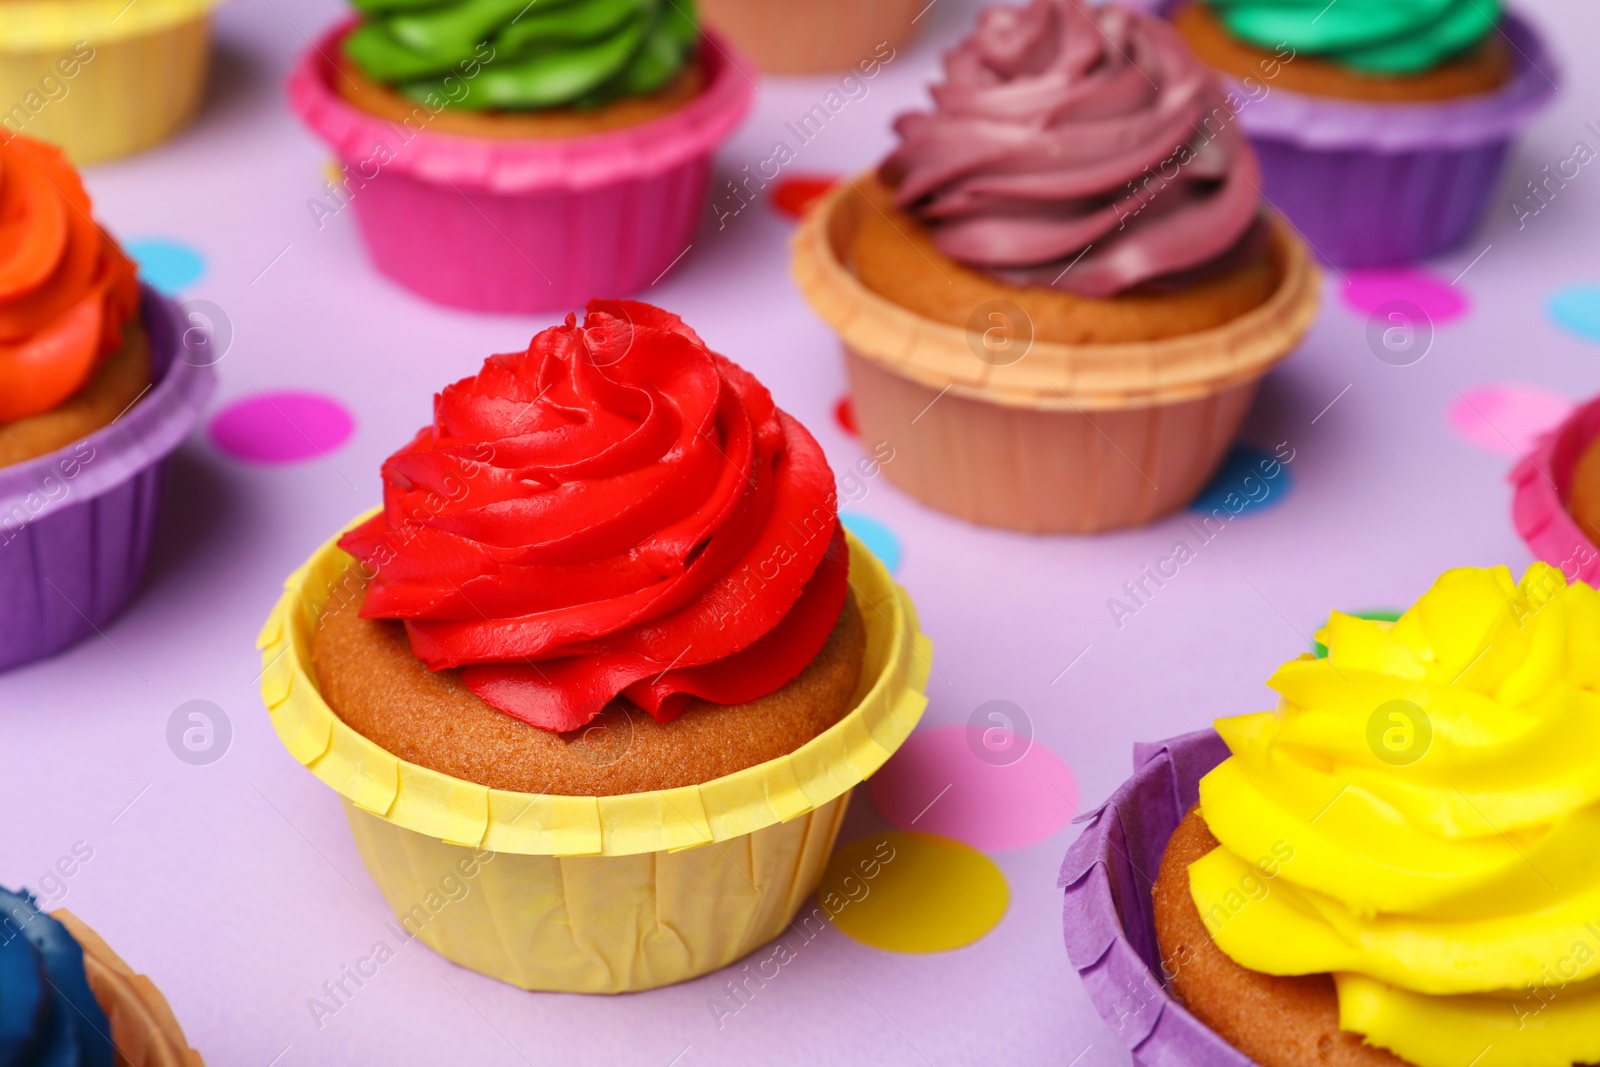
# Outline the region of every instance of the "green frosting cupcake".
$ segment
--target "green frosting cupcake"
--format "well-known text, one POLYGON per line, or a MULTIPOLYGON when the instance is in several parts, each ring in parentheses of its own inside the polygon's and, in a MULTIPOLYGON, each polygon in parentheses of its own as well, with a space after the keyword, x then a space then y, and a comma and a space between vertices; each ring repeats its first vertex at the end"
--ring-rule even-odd
POLYGON ((364 20, 345 40, 345 54, 370 77, 419 100, 434 92, 461 109, 526 111, 559 107, 594 108, 622 98, 650 95, 667 85, 692 58, 700 35, 693 0, 353 0, 364 20), (469 88, 458 100, 460 80, 469 88))
POLYGON ((1202 0, 1214 9, 1232 34, 1259 47, 1274 49, 1286 44, 1297 52, 1322 57, 1357 71, 1377 75, 1424 74, 1479 42, 1497 26, 1501 15, 1501 0, 1337 0, 1329 5, 1326 0, 1202 0))

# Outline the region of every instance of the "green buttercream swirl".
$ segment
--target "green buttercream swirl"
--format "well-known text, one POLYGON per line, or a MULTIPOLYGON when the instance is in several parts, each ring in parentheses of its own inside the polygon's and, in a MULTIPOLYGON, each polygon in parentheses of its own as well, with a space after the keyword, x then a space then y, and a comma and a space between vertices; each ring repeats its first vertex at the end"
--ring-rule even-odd
POLYGON ((559 107, 595 108, 619 99, 649 95, 665 87, 692 58, 700 34, 692 0, 352 0, 365 18, 345 40, 345 54, 371 78, 420 99, 434 92, 461 109, 527 111, 559 107))
POLYGON ((1215 10, 1232 34, 1252 44, 1272 50, 1286 44, 1297 52, 1321 57, 1360 72, 1378 75, 1402 75, 1428 72, 1479 42, 1499 24, 1501 0, 1335 0, 1330 4, 1325 0, 1202 0, 1215 10))

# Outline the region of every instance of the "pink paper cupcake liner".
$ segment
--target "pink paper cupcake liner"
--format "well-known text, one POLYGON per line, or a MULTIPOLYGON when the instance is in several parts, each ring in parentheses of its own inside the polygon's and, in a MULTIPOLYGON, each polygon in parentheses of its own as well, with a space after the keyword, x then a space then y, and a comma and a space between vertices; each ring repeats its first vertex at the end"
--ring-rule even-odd
POLYGON ((1562 570, 1568 581, 1581 581, 1600 587, 1600 550, 1575 522, 1567 507, 1574 469, 1582 454, 1600 433, 1600 398, 1579 407, 1515 468, 1510 479, 1515 487, 1512 512, 1515 529, 1536 557, 1562 570))
POLYGON ((204 364, 205 345, 185 345, 190 327, 177 308, 147 287, 142 290, 141 315, 151 346, 155 384, 123 417, 79 442, 34 460, 0 469, 0 671, 52 655, 101 629, 129 602, 140 584, 151 548, 162 491, 165 460, 193 429, 214 387, 214 371, 204 364))
MULTIPOLYGON (((1239 84, 1223 78, 1245 103, 1238 117, 1261 159, 1265 196, 1291 220, 1324 261, 1350 269, 1409 263, 1445 252, 1467 240, 1483 217, 1503 169, 1511 141, 1556 95, 1560 75, 1554 59, 1538 31, 1526 20, 1508 11, 1500 27, 1514 53, 1514 75, 1495 93, 1438 103, 1376 104, 1310 96, 1267 86, 1267 95, 1255 101, 1239 84)), ((1186 0, 1158 5, 1170 13, 1186 0)))
POLYGON ((1198 801, 1199 779, 1230 755, 1216 731, 1207 730, 1156 743, 1134 746, 1135 773, 1101 808, 1084 817, 1087 827, 1065 856, 1058 884, 1065 891, 1064 928, 1067 951, 1097 1009, 1141 1067, 1254 1067, 1252 1061, 1194 1018, 1165 988, 1153 920, 1152 886, 1167 844, 1185 813, 1198 801))
POLYGON ((707 30, 700 52, 709 79, 705 91, 677 111, 628 129, 565 139, 492 139, 413 131, 408 141, 400 127, 346 103, 334 89, 335 57, 351 22, 334 29, 303 55, 287 81, 291 107, 357 176, 348 197, 377 270, 411 290, 441 304, 479 311, 535 313, 578 307, 593 296, 622 297, 653 284, 689 250, 706 201, 714 151, 743 120, 754 94, 749 65, 723 40, 707 30), (377 165, 376 177, 359 182, 377 165))

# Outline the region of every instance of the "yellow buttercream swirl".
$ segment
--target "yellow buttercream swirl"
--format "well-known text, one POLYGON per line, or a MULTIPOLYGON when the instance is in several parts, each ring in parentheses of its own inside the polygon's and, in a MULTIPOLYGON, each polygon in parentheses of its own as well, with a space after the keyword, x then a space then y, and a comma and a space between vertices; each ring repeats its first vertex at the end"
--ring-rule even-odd
POLYGON ((1450 570, 1396 623, 1370 621, 1335 613, 1318 637, 1329 649, 1326 659, 1304 655, 1282 666, 1267 683, 1282 697, 1278 710, 1217 721, 1216 727, 1233 755, 1200 782, 1201 814, 1222 846, 1190 867, 1191 895, 1220 949, 1245 968, 1272 975, 1335 974, 1343 1027, 1424 1067, 1559 1067, 1600 1062, 1600 592, 1535 563, 1517 585, 1506 568, 1450 570))

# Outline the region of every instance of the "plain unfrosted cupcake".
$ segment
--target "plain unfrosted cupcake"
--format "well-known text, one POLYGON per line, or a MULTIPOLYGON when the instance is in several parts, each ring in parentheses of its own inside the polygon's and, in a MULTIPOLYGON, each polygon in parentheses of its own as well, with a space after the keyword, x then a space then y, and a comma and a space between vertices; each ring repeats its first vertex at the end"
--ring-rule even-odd
POLYGON ((974 521, 1038 532, 1092 532, 1147 522, 1188 502, 1212 475, 1233 440, 1265 371, 1292 351, 1317 312, 1317 276, 1302 243, 1261 204, 1255 159, 1224 105, 1220 88, 1165 22, 1113 6, 1089 9, 1071 0, 1037 0, 1026 6, 987 9, 976 32, 946 57, 946 80, 932 90, 936 109, 899 118, 900 146, 876 172, 848 182, 813 210, 795 239, 794 274, 814 310, 842 336, 860 432, 895 447, 887 475, 926 503, 974 521))
POLYGON ((749 108, 755 86, 736 50, 700 30, 693 4, 655 0, 621 5, 604 0, 575 0, 548 8, 494 10, 457 0, 418 4, 387 0, 361 0, 359 21, 337 27, 307 51, 288 81, 292 106, 339 157, 343 176, 311 210, 319 227, 351 205, 377 269, 408 288, 443 304, 485 311, 545 311, 577 306, 595 292, 625 295, 655 282, 684 256, 706 200, 713 152, 733 131, 749 108))
POLYGON ((525 352, 498 356, 436 398, 434 422, 384 464, 385 506, 321 550, 295 577, 263 635, 263 694, 289 750, 344 797, 367 866, 403 923, 442 876, 470 873, 474 891, 411 931, 454 961, 527 988, 613 993, 675 982, 727 964, 778 934, 820 879, 852 787, 882 763, 918 720, 929 662, 909 604, 880 565, 839 526, 833 477, 816 443, 745 370, 713 353, 675 316, 640 303, 592 301, 586 318, 541 332, 525 352))
POLYGON ((149 290, 141 293, 132 263, 92 219, 92 206, 75 171, 58 148, 18 136, 0 146, 0 178, 15 197, 0 224, 9 292, 0 302, 0 669, 44 657, 94 632, 123 607, 138 585, 153 535, 163 461, 192 428, 213 383, 204 343, 185 346, 174 308, 149 290))

